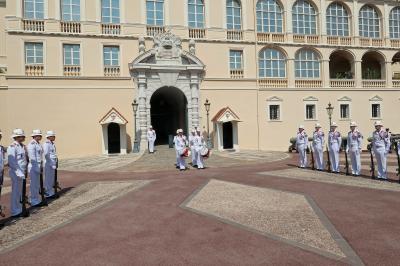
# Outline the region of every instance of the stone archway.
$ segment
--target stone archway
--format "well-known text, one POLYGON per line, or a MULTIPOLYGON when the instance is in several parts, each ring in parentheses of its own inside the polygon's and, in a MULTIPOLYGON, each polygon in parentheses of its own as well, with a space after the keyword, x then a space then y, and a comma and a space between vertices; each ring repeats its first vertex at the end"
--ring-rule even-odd
POLYGON ((143 38, 139 39, 139 49, 141 54, 129 65, 131 73, 137 89, 137 96, 139 105, 137 119, 137 133, 139 137, 140 149, 144 150, 146 146, 146 131, 151 122, 151 100, 154 93, 159 89, 165 87, 173 87, 181 91, 187 101, 187 127, 189 128, 200 125, 199 110, 200 84, 204 75, 205 65, 195 55, 194 43, 190 41, 190 52, 182 50, 181 39, 170 32, 170 31, 154 36, 154 43, 153 48, 147 51, 145 49, 145 43, 143 38))

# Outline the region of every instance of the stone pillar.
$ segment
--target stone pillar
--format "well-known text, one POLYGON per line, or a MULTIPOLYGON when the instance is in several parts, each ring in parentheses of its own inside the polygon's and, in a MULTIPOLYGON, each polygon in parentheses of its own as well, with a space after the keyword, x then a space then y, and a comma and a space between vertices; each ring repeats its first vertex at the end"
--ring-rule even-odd
POLYGON ((354 36, 354 43, 355 45, 359 45, 359 20, 358 22, 359 16, 359 12, 358 1, 356 0, 353 1, 352 19, 351 23, 348 24, 351 25, 352 25, 350 36, 354 36))
POLYGON ((295 67, 294 58, 288 58, 287 61, 287 71, 288 87, 290 88, 294 88, 295 86, 295 78, 296 80, 295 73, 295 67))
MULTIPOLYGON (((318 16, 318 20, 320 24, 319 27, 319 34, 321 37, 320 43, 326 43, 326 37, 327 33, 326 24, 326 4, 325 0, 320 0, 320 11, 318 16)), ((318 32, 317 33, 318 35, 318 32)))
POLYGON ((355 87, 357 88, 361 88, 362 86, 362 62, 361 60, 357 60, 353 62, 355 70, 354 76, 355 82, 355 87))
POLYGON ((146 98, 146 94, 147 82, 145 72, 139 72, 138 75, 137 79, 138 85, 138 104, 139 102, 138 111, 138 133, 140 146, 140 150, 142 150, 146 149, 146 141, 147 123, 147 119, 146 98))
POLYGON ((386 82, 386 87, 388 88, 392 88, 392 74, 393 76, 392 69, 392 63, 390 60, 389 62, 385 62, 385 66, 386 82))
POLYGON ((387 2, 385 1, 384 0, 383 14, 381 22, 382 22, 381 28, 382 30, 382 37, 385 47, 386 45, 390 46, 390 34, 389 23, 389 19, 390 9, 387 2))
POLYGON ((199 74, 197 73, 193 73, 192 71, 191 76, 190 84, 191 94, 191 123, 188 123, 193 127, 199 127, 199 78, 199 74))
POLYGON ((284 9, 285 22, 284 25, 286 27, 287 41, 289 42, 293 42, 293 33, 292 14, 292 8, 294 1, 290 0, 288 0, 287 3, 287 8, 284 9))
POLYGON ((321 70, 322 74, 321 76, 322 82, 322 86, 326 88, 330 87, 330 74, 329 63, 329 59, 323 59, 322 61, 321 59, 322 66, 321 70))

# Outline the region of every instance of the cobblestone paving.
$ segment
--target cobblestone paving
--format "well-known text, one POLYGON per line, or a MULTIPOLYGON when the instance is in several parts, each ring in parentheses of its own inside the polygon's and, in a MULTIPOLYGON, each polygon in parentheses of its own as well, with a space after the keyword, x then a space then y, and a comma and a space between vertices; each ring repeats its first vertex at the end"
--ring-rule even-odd
POLYGON ((225 181, 211 180, 188 201, 183 205, 189 208, 204 214, 220 218, 224 221, 233 222, 269 236, 277 237, 280 240, 289 240, 288 244, 293 244, 298 247, 313 251, 323 255, 335 255, 336 259, 340 259, 346 257, 337 243, 329 231, 325 227, 319 216, 314 210, 307 199, 304 195, 277 190, 250 186, 225 181))
POLYGON ((343 175, 329 173, 296 168, 292 168, 290 169, 261 172, 258 174, 279 177, 296 179, 319 182, 349 186, 382 190, 386 190, 400 192, 400 187, 398 183, 392 183, 376 180, 368 179, 360 177, 347 176, 343 175))
POLYGON ((71 190, 60 198, 50 203, 48 207, 41 209, 29 217, 8 225, 0 231, 0 254, 6 250, 19 244, 26 240, 33 238, 35 236, 48 231, 56 227, 72 221, 72 220, 97 208, 115 199, 124 195, 129 192, 140 188, 152 181, 135 180, 135 181, 89 182, 71 190))

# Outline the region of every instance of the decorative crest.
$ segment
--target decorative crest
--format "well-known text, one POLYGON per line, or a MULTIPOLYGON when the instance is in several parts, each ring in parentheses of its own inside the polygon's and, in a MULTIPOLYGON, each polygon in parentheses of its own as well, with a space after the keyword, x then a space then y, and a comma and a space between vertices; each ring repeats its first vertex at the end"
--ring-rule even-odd
POLYGON ((159 34, 154 37, 154 49, 156 53, 156 58, 159 59, 180 59, 180 58, 182 51, 182 43, 180 38, 172 33, 171 33, 170 29, 165 32, 159 34))

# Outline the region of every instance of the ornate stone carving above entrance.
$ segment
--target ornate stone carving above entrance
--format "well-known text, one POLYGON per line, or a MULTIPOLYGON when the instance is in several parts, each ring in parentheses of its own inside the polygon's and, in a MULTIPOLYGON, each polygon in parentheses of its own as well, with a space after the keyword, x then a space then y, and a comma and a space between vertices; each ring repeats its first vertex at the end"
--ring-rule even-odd
POLYGON ((160 61, 167 60, 180 60, 182 49, 181 43, 182 45, 182 43, 180 38, 173 34, 169 31, 165 32, 165 33, 157 35, 154 38, 154 47, 156 54, 156 59, 157 61, 162 60, 160 61))

